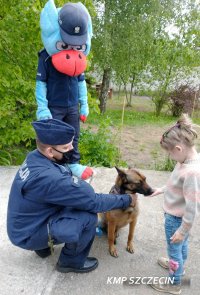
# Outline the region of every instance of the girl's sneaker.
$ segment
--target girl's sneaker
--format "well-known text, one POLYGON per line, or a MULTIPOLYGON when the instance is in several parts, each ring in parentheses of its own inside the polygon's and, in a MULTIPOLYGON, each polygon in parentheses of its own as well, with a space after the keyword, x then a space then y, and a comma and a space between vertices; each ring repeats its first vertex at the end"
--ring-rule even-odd
MULTIPOLYGON (((160 257, 158 260, 158 264, 162 267, 166 269, 169 269, 169 259, 164 257, 160 257)), ((185 270, 184 270, 182 275, 185 275, 185 270)))
POLYGON ((164 257, 160 257, 157 262, 158 262, 158 264, 162 267, 166 269, 169 269, 169 259, 164 257))
POLYGON ((158 283, 153 283, 149 285, 154 289, 158 291, 167 293, 176 295, 177 294, 181 294, 181 286, 179 283, 178 285, 168 284, 162 283, 164 284, 158 283))

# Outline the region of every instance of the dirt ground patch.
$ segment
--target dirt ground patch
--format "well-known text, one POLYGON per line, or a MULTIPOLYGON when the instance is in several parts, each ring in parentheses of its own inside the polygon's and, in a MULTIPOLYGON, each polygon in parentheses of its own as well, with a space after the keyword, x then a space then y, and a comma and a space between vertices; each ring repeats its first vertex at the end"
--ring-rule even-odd
MULTIPOLYGON (((126 126, 121 129, 120 130, 114 127, 110 128, 114 138, 114 143, 119 149, 121 154, 122 160, 126 162, 128 166, 144 169, 150 169, 155 170, 155 165, 158 165, 163 162, 167 154, 161 149, 159 144, 161 136, 168 126, 163 127, 148 125, 146 126, 126 126)), ((97 126, 90 125, 93 132, 97 132, 97 126)), ((82 128, 87 128, 88 126, 86 123, 82 128)))
MULTIPOLYGON (((129 165, 137 168, 146 169, 156 170, 160 170, 167 158, 167 154, 160 146, 160 141, 162 134, 166 131, 169 126, 162 127, 149 125, 149 126, 124 127, 121 133, 120 139, 117 145, 119 147, 123 160, 129 165)), ((200 134, 196 143, 197 149, 200 152, 200 134)))
POLYGON ((164 159, 166 155, 164 151, 160 148, 160 144, 159 144, 161 136, 166 129, 166 128, 154 126, 137 126, 133 127, 123 127, 118 143, 116 143, 120 150, 123 159, 128 165, 139 168, 146 169, 155 169, 155 165, 161 163, 164 159))
MULTIPOLYGON (((153 170, 162 170, 163 165, 167 158, 167 154, 160 146, 160 140, 162 135, 171 125, 162 126, 162 127, 155 125, 147 125, 143 126, 125 126, 120 130, 114 127, 110 127, 115 139, 114 143, 119 149, 121 154, 122 160, 126 162, 128 166, 134 167, 142 169, 153 170)), ((200 135, 197 144, 197 149, 200 150, 200 135)), ((94 132, 97 131, 97 126, 90 126, 94 132)), ((88 128, 88 125, 85 125, 84 128, 88 128)))

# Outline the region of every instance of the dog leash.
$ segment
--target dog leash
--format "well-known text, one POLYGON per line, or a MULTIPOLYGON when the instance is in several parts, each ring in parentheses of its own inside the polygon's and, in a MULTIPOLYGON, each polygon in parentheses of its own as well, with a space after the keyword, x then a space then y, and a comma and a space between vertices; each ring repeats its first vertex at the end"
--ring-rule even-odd
POLYGON ((50 249, 51 255, 55 254, 54 253, 54 242, 53 244, 54 240, 52 238, 50 231, 49 224, 50 223, 47 223, 47 227, 48 237, 48 246, 50 249))

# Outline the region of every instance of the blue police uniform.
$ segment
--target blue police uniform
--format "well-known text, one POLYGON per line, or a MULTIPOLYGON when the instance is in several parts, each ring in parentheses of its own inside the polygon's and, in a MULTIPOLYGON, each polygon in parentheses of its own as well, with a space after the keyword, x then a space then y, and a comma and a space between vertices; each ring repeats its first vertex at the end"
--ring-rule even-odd
POLYGON ((69 124, 74 127, 75 131, 75 135, 73 143, 74 149, 71 160, 71 163, 75 163, 79 162, 80 158, 80 154, 78 150, 78 142, 80 131, 79 106, 79 102, 78 83, 85 80, 84 74, 74 77, 69 76, 60 72, 56 70, 52 63, 51 56, 48 55, 47 51, 44 49, 39 52, 39 57, 37 73, 36 80, 38 81, 45 82, 47 87, 46 98, 48 102, 48 107, 50 111, 53 118, 61 120, 69 124))
MULTIPOLYGON (((88 183, 72 175, 70 170, 67 166, 60 165, 55 162, 50 160, 36 149, 28 154, 26 159, 18 171, 12 185, 9 197, 7 217, 7 231, 11 242, 15 245, 28 250, 36 250, 43 249, 48 247, 48 233, 47 226, 55 244, 65 243, 60 255, 59 261, 63 265, 69 265, 77 268, 82 266, 89 253, 95 234, 95 229, 97 222, 97 212, 103 212, 118 208, 125 208, 129 206, 132 198, 128 195, 97 194, 88 183)), ((64 142, 63 136, 60 129, 52 131, 51 126, 46 129, 47 136, 52 133, 52 137, 56 144, 64 142), (57 137, 53 134, 57 131, 57 137)), ((47 145, 51 141, 38 129, 38 137, 45 138, 47 145)), ((73 133, 71 133, 69 141, 73 138, 73 133)), ((43 124, 39 120, 36 125, 43 124)), ((51 119, 50 122, 58 121, 51 119)), ((66 124, 62 121, 61 124, 66 124)))

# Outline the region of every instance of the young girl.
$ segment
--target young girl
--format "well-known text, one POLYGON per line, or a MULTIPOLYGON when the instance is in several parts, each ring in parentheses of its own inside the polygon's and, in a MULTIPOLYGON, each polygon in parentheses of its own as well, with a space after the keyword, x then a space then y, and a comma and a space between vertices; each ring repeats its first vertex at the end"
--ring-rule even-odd
POLYGON ((188 248, 188 235, 198 211, 200 208, 200 154, 198 154, 194 144, 197 134, 191 121, 185 113, 177 122, 177 123, 165 132, 162 136, 160 143, 161 147, 166 150, 170 157, 177 162, 175 167, 165 187, 155 189, 154 193, 150 196, 155 196, 164 193, 164 200, 165 230, 168 255, 169 259, 162 257, 158 259, 158 263, 163 267, 169 269, 169 275, 173 284, 153 284, 150 286, 159 291, 174 294, 181 294, 181 279, 184 272, 184 264, 187 258, 188 248))

